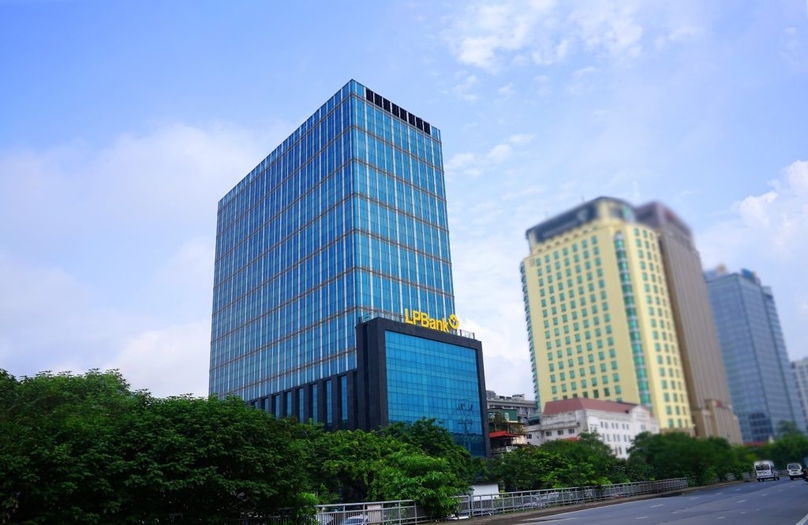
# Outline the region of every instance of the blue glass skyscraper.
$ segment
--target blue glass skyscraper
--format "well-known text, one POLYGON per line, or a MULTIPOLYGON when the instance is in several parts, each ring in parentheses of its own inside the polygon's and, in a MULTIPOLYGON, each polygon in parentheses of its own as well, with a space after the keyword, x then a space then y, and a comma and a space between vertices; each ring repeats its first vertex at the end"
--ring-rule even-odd
MULTIPOLYGON (((399 319, 413 311, 433 320, 446 320, 455 312, 440 131, 428 122, 354 81, 350 81, 263 160, 218 203, 210 373, 210 393, 221 396, 235 394, 280 416, 320 419, 327 425, 354 427, 361 418, 352 416, 362 394, 356 381, 357 357, 357 325, 373 318, 399 319)), ((473 366, 476 382, 478 365, 473 366)))
POLYGON ((763 442, 776 435, 781 421, 792 422, 805 433, 806 424, 802 413, 772 292, 769 287, 762 286, 757 275, 745 269, 738 273, 728 273, 722 269, 706 273, 707 284, 732 401, 745 442, 763 442))

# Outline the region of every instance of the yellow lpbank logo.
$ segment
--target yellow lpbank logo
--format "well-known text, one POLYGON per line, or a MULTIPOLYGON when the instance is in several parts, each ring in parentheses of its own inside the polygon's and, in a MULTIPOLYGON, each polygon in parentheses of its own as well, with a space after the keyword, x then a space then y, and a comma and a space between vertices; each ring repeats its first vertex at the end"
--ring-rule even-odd
POLYGON ((459 328, 460 322, 455 314, 451 314, 448 318, 438 319, 430 317, 427 313, 415 310, 411 312, 407 309, 404 310, 405 323, 442 331, 448 333, 450 329, 455 330, 459 328))

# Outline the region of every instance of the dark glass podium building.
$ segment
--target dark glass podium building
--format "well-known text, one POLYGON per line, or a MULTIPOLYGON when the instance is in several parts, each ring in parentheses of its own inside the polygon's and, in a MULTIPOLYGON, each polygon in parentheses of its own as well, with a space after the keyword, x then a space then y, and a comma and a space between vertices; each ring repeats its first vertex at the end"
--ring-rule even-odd
POLYGON ((347 83, 218 202, 209 392, 220 396, 235 395, 278 416, 319 421, 329 428, 372 429, 392 422, 434 417, 477 455, 486 455, 485 386, 480 342, 459 330, 455 312, 440 131, 428 122, 354 81, 347 83))

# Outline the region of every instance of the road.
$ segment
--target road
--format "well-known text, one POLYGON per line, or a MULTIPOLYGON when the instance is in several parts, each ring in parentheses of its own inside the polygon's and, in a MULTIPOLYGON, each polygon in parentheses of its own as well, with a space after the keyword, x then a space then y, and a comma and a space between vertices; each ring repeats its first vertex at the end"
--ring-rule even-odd
POLYGON ((786 478, 779 481, 753 482, 688 492, 678 496, 661 497, 561 513, 548 516, 520 517, 514 514, 506 523, 525 525, 547 523, 569 525, 583 524, 590 525, 623 525, 627 524, 648 525, 660 524, 673 525, 806 525, 808 521, 808 483, 801 480, 790 481, 786 478))

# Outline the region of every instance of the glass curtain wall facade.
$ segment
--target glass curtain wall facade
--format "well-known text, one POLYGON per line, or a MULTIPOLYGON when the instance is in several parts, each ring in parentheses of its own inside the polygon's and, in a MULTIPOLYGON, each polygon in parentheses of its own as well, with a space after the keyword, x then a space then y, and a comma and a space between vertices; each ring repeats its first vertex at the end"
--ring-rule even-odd
MULTIPOLYGON (((360 319, 381 315, 401 316, 405 309, 423 311, 436 318, 455 312, 440 130, 353 80, 336 93, 259 164, 219 202, 214 283, 209 393, 223 396, 234 394, 250 401, 356 369, 356 327, 360 319)), ((327 383, 322 389, 346 389, 343 385, 327 383)), ((333 407, 329 402, 326 410, 329 418, 333 407)))
POLYGON ((805 431, 806 425, 800 405, 771 288, 762 286, 757 276, 748 270, 730 274, 723 269, 706 273, 707 285, 726 371, 732 403, 738 418, 744 442, 764 442, 777 435, 778 426, 781 421, 793 422, 801 431, 805 431))
POLYGON ((795 381, 798 396, 802 410, 804 420, 808 422, 808 358, 804 358, 791 363, 795 381))
POLYGON ((393 422, 414 423, 423 418, 431 419, 448 430, 456 443, 465 448, 474 456, 483 457, 490 455, 487 422, 482 344, 476 339, 458 331, 454 333, 378 317, 357 326, 358 359, 359 364, 355 389, 360 393, 358 407, 358 428, 369 430, 385 427, 393 422))

